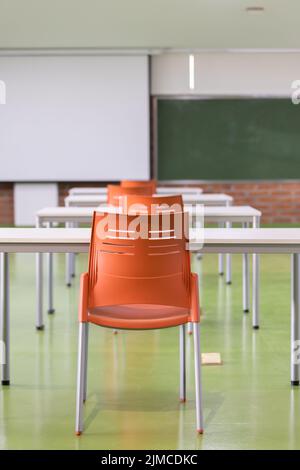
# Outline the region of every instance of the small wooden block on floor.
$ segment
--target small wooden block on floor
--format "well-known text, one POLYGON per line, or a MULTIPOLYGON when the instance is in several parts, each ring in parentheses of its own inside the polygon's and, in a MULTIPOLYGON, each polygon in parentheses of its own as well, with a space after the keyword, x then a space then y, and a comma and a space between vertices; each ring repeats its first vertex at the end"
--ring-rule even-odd
POLYGON ((202 365, 221 365, 222 363, 221 357, 220 353, 216 353, 215 352, 211 353, 202 353, 201 356, 202 361, 202 365))

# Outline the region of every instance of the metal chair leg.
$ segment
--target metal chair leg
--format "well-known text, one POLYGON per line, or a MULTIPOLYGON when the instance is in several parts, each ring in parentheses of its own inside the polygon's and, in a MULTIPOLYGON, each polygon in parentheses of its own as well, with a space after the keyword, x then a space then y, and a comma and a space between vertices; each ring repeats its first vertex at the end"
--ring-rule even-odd
POLYGON ((76 403, 76 419, 75 430, 77 435, 81 434, 83 430, 83 405, 84 383, 84 379, 86 359, 85 357, 86 353, 86 345, 87 327, 87 323, 80 323, 79 326, 78 358, 77 382, 76 403))
POLYGON ((201 359, 200 336, 200 327, 199 323, 194 323, 193 326, 194 348, 194 354, 195 376, 195 380, 196 402, 196 414, 197 432, 202 434, 204 429, 203 417, 202 394, 201 366, 201 359))
POLYGON ((185 403, 186 399, 186 350, 185 346, 186 336, 186 329, 185 324, 180 326, 180 401, 185 403))
POLYGON ((84 402, 86 401, 87 393, 87 382, 88 364, 88 352, 89 334, 89 325, 87 322, 86 331, 85 352, 85 356, 84 375, 83 396, 83 400, 84 402))
POLYGON ((189 336, 190 335, 192 335, 193 331, 193 325, 190 321, 188 324, 188 328, 187 328, 189 336))

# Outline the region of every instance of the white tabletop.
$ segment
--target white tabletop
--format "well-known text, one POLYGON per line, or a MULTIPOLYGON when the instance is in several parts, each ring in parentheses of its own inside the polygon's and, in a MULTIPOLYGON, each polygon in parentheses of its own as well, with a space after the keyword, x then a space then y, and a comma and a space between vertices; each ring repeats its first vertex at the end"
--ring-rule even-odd
POLYGON ((97 186, 99 187, 75 187, 70 189, 69 191, 69 195, 97 195, 106 194, 107 192, 107 187, 101 187, 97 186))
MULTIPOLYGON (((168 186, 164 187, 157 187, 157 194, 198 194, 203 192, 202 188, 195 187, 181 186, 168 186)), ((96 187, 74 187, 69 190, 69 195, 92 195, 107 194, 107 187, 94 186, 96 187)))
MULTIPOLYGON (((40 210, 35 214, 41 219, 61 222, 67 221, 80 222, 85 223, 90 221, 95 210, 99 212, 119 212, 122 210, 118 207, 106 204, 102 204, 97 207, 75 207, 73 206, 47 207, 40 210)), ((205 219, 206 217, 208 222, 225 220, 233 222, 236 221, 247 221, 254 217, 260 217, 262 212, 250 206, 203 206, 203 213, 205 219)), ((189 212, 192 216, 196 215, 196 207, 192 205, 186 204, 183 209, 189 212)))
POLYGON ((107 202, 107 194, 92 195, 88 195, 84 194, 85 195, 70 195, 65 198, 65 204, 67 205, 69 204, 75 206, 98 206, 99 204, 107 202))
POLYGON ((174 194, 200 194, 204 191, 202 190, 204 189, 196 187, 172 186, 168 186, 164 187, 157 187, 156 192, 157 190, 157 194, 163 194, 167 195, 174 194))
MULTIPOLYGON (((200 193, 198 194, 182 194, 184 204, 185 203, 189 203, 209 205, 214 205, 231 204, 233 200, 231 196, 221 193, 200 193)), ((107 195, 103 194, 104 195, 70 195, 65 198, 65 204, 75 206, 98 206, 99 204, 107 202, 107 195)))
MULTIPOLYGON (((204 238, 203 252, 210 252, 217 253, 221 252, 234 253, 300 253, 300 228, 269 228, 247 229, 226 229, 203 229, 198 232, 198 239, 204 238)), ((87 252, 90 239, 90 228, 71 229, 55 228, 0 228, 0 252, 87 252)), ((196 233, 196 229, 190 229, 190 250, 197 250, 202 248, 201 242, 194 241, 196 233)))
POLYGON ((226 194, 220 193, 201 193, 199 194, 182 194, 183 202, 186 203, 197 203, 207 205, 215 205, 227 203, 232 203, 233 199, 233 197, 226 194))

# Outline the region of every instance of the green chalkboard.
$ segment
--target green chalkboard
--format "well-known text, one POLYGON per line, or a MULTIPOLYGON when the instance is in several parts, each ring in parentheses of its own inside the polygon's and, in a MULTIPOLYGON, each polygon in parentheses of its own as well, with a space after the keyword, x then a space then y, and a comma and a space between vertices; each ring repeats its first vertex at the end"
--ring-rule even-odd
POLYGON ((158 99, 157 111, 158 139, 157 145, 158 153, 158 180, 190 179, 209 180, 281 179, 300 179, 300 105, 293 105, 290 99, 220 99, 192 100, 158 99))

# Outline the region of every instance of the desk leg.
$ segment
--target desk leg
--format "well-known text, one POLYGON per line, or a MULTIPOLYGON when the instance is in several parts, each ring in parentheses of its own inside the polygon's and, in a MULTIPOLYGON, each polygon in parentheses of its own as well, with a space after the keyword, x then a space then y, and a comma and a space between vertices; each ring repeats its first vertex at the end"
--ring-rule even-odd
MULTIPOLYGON (((246 253, 244 254, 243 255, 243 311, 246 313, 250 312, 249 311, 249 296, 250 288, 249 267, 249 255, 250 254, 246 253)), ((243 228, 248 228, 248 223, 243 223, 243 228)))
MULTIPOLYGON (((54 294, 53 289, 53 253, 49 253, 47 254, 48 268, 48 312, 49 314, 53 314, 55 312, 53 298, 54 294)), ((49 229, 50 227, 51 229, 52 225, 50 222, 47 225, 49 229)))
MULTIPOLYGON (((71 259, 70 266, 70 276, 74 278, 76 274, 76 255, 75 253, 71 253, 70 255, 71 259)), ((76 222, 72 224, 73 229, 74 228, 78 228, 78 223, 77 224, 76 222)))
POLYGON ((300 295, 299 291, 300 277, 300 254, 292 254, 292 284, 291 289, 292 293, 291 312, 291 385, 299 385, 300 377, 300 295))
MULTIPOLYGON (((222 253, 220 253, 218 257, 218 269, 219 275, 223 275, 224 273, 224 254, 222 253)), ((223 223, 219 223, 219 228, 224 228, 224 224, 223 223)))
MULTIPOLYGON (((253 316, 252 321, 252 325, 254 329, 259 329, 259 282, 260 284, 259 275, 259 255, 255 254, 253 254, 253 291, 252 293, 253 297, 253 301, 252 310, 253 316)), ((260 218, 258 217, 254 217, 253 222, 253 228, 259 228, 260 224, 260 218)))
POLYGON ((2 377, 2 385, 10 385, 10 322, 9 299, 9 257, 8 253, 0 253, 0 272, 1 284, 0 288, 1 316, 1 339, 2 343, 1 345, 2 355, 1 359, 2 377))
MULTIPOLYGON (((67 287, 70 287, 71 285, 71 253, 67 253, 66 256, 66 262, 65 271, 66 283, 67 287)), ((70 223, 66 223, 65 226, 66 228, 70 228, 70 223)))
MULTIPOLYGON (((231 254, 226 254, 226 282, 229 286, 232 282, 232 258, 231 254)), ((226 228, 230 228, 232 227, 232 223, 230 222, 226 222, 226 228)))
POLYGON ((44 329, 43 318, 43 254, 41 253, 37 253, 36 256, 36 329, 38 330, 42 330, 44 329))

